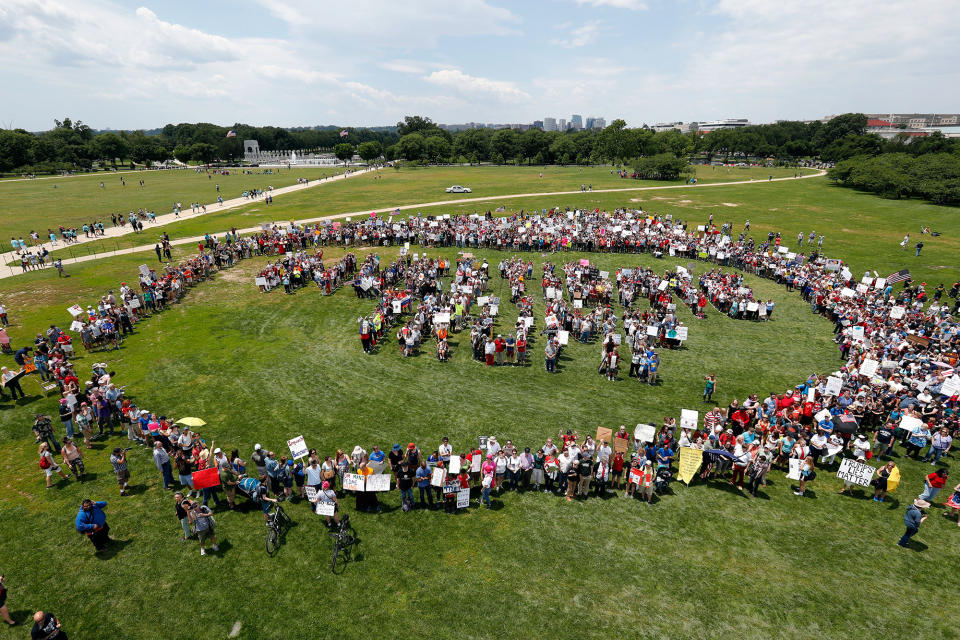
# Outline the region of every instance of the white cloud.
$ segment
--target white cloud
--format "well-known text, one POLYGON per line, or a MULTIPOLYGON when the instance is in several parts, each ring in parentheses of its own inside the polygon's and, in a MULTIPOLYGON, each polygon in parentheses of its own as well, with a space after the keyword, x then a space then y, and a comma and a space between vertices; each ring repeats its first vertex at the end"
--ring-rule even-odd
POLYGON ((506 8, 494 6, 485 0, 408 0, 402 3, 395 0, 352 0, 348 2, 330 1, 319 7, 315 0, 257 0, 265 7, 297 32, 319 36, 338 41, 346 41, 357 47, 376 48, 387 46, 400 46, 410 48, 434 48, 441 37, 454 38, 486 36, 519 36, 519 17, 506 8))
POLYGON ((483 94, 493 96, 504 102, 517 102, 530 100, 531 96, 519 88, 512 82, 493 80, 481 77, 472 76, 455 69, 443 69, 432 73, 424 77, 426 81, 436 85, 450 88, 464 93, 483 94))
POLYGON ((574 48, 586 46, 595 43, 605 28, 603 21, 599 20, 593 20, 571 29, 569 33, 565 38, 552 40, 550 43, 568 48, 574 48))
POLYGON ((645 10, 649 7, 641 0, 575 0, 579 6, 588 5, 595 7, 607 7, 634 10, 645 10))

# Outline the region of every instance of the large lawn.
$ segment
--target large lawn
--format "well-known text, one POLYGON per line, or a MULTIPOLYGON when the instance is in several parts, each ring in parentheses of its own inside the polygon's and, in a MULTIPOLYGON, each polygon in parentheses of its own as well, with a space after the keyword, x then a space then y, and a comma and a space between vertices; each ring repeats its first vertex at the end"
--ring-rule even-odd
MULTIPOLYGON (((440 167, 389 169, 277 197, 271 207, 258 203, 219 212, 216 205, 209 206, 207 215, 163 227, 172 238, 191 237, 211 229, 245 228, 292 217, 310 217, 402 205, 474 198, 504 194, 576 191, 583 185, 597 189, 683 184, 622 179, 608 167, 508 166, 440 167), (447 194, 444 189, 457 183, 472 189, 471 194, 447 194)), ((124 213, 144 207, 160 214, 170 213, 174 202, 182 202, 189 212, 189 202, 216 203, 218 182, 224 199, 239 198, 245 189, 294 185, 298 177, 318 178, 343 169, 298 168, 292 170, 280 169, 280 175, 241 175, 232 169, 229 176, 198 174, 192 171, 125 173, 126 187, 120 185, 120 175, 102 174, 59 179, 0 182, 0 199, 6 203, 0 219, 9 222, 9 232, 0 241, 9 249, 9 235, 26 236, 32 228, 43 236, 49 226, 56 229, 60 224, 79 226, 97 219, 111 227, 110 212, 124 213), (137 186, 140 178, 147 180, 144 189, 137 186), (105 180, 105 189, 98 187, 101 180, 105 180)), ((700 183, 794 176, 795 169, 700 167, 696 169, 700 183)), ((59 252, 58 256, 67 257, 154 242, 159 234, 147 228, 146 233, 105 240, 59 252)))
MULTIPOLYGON (((751 501, 727 485, 677 484, 652 507, 618 497, 573 503, 541 494, 504 495, 490 512, 471 507, 468 513, 401 512, 396 491, 385 497, 384 514, 357 514, 345 499, 360 538, 361 556, 337 577, 328 572, 330 541, 319 520, 300 503, 286 506, 296 523, 275 558, 264 555, 262 518, 252 509, 217 513, 222 554, 200 558, 196 542, 182 543, 169 492, 163 492, 151 456, 142 449, 131 451, 134 495, 120 499, 107 459, 119 436, 88 454, 88 469, 97 475, 83 487, 72 481, 46 491, 29 428, 35 412, 55 413, 56 399, 36 394, 21 404, 0 403, 0 536, 5 542, 0 561, 11 591, 8 605, 20 620, 39 607, 58 614, 72 638, 226 637, 239 621, 238 638, 276 638, 313 634, 355 637, 381 629, 397 637, 426 636, 492 638, 536 627, 547 637, 898 637, 906 624, 917 638, 955 636, 950 607, 935 606, 916 616, 917 604, 955 584, 960 568, 955 549, 957 527, 935 508, 917 538, 923 553, 897 548, 905 505, 920 489, 928 466, 898 458, 904 483, 887 505, 838 494, 839 480, 822 472, 805 499, 792 494, 782 472, 774 472, 762 498, 751 501), (107 499, 113 534, 124 544, 104 559, 71 526, 80 499, 107 499)), ((841 364, 826 321, 811 314, 806 304, 769 281, 749 278, 758 294, 778 302, 773 323, 733 321, 712 311, 704 321, 680 312, 691 327, 686 349, 662 353, 662 385, 653 388, 625 379, 610 383, 596 374, 600 346, 571 343, 555 376, 543 372, 541 343, 533 344, 533 366, 490 370, 472 361, 466 336, 453 337, 453 361, 441 365, 428 354, 403 360, 392 345, 363 357, 354 320, 371 306, 347 289, 325 299, 314 289, 258 294, 252 280, 261 258, 247 261, 190 290, 183 303, 143 323, 118 352, 77 357, 78 371, 104 359, 142 407, 171 416, 199 415, 209 423, 203 435, 248 457, 255 442, 283 453, 286 439, 301 434, 321 452, 414 441, 431 451, 445 435, 459 451, 489 433, 534 448, 561 429, 593 430, 678 416, 681 408, 705 409, 699 398, 703 373, 718 373, 717 403, 793 386, 811 372, 830 372, 841 364)), ((797 230, 824 232, 827 253, 850 259, 855 270, 909 267, 924 278, 957 279, 955 211, 916 203, 893 203, 831 186, 820 179, 794 182, 630 194, 590 194, 510 202, 512 207, 636 205, 702 222, 710 212, 740 228, 748 217, 757 236, 778 228, 792 248, 797 230), (923 222, 943 231, 918 258, 900 251, 896 242, 923 222)), ((87 301, 135 275, 143 254, 73 265, 69 281, 47 271, 0 281, 0 298, 9 308, 15 345, 54 321, 67 324, 66 306, 87 301)), ((643 256, 588 255, 601 268, 642 265, 672 268, 676 263, 643 256)), ((499 327, 511 328, 517 314, 495 272, 492 291, 503 298, 499 327)), ((302 193, 323 207, 325 186, 302 193)), ((312 217, 314 207, 305 203, 295 218, 312 217)), ((495 264, 502 254, 481 252, 495 264)), ((542 328, 543 304, 534 309, 542 328)), ((544 257, 532 254, 538 272, 544 257)))

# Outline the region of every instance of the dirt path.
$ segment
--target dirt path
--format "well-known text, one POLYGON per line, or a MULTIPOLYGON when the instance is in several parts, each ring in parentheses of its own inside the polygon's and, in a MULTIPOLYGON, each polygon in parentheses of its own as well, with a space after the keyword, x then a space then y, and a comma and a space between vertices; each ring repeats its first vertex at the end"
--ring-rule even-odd
MULTIPOLYGON (((734 181, 693 185, 687 184, 675 185, 597 189, 587 192, 569 191, 513 194, 467 198, 367 209, 360 211, 346 212, 299 220, 296 223, 310 223, 345 217, 366 216, 372 212, 385 213, 430 207, 497 200, 566 195, 582 195, 586 193, 607 193, 647 191, 677 189, 701 189, 737 185, 758 185, 782 181, 791 181, 825 176, 826 170, 812 174, 804 175, 797 178, 776 178, 772 180, 734 181)), ((100 254, 83 256, 62 261, 66 265, 120 255, 154 250, 155 243, 100 254)), ((310 188, 336 180, 363 174, 374 169, 368 169, 304 184, 300 184, 279 188, 270 193, 274 196, 310 188)), ((198 218, 204 215, 182 213, 178 219, 172 213, 157 217, 155 225, 148 223, 147 230, 184 219, 198 218)), ((216 204, 208 205, 208 212, 229 209, 259 201, 246 198, 238 198, 223 202, 223 207, 216 204)), ((132 232, 128 227, 106 229, 107 234, 96 239, 127 235, 132 232)), ((171 240, 172 245, 192 244, 204 240, 204 235, 171 240)), ((0 278, 14 277, 20 273, 19 267, 0 269, 0 278)), ((11 252, 0 255, 4 265, 18 258, 11 252)), ((237 230, 242 234, 252 233, 261 230, 259 226, 237 230)), ((59 245, 54 249, 63 247, 59 245)))

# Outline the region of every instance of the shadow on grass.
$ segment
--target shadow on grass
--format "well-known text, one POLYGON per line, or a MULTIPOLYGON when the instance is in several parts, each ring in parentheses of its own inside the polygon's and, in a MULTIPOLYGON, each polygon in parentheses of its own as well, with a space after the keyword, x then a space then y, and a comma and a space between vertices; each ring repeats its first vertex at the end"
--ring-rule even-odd
POLYGON ((127 496, 142 495, 148 488, 148 486, 144 484, 138 484, 136 485, 132 485, 127 488, 126 491, 127 496))
POLYGON ((95 552, 95 557, 100 560, 108 560, 112 559, 122 551, 127 546, 132 543, 132 540, 127 540, 111 539, 111 541, 104 550, 95 552))

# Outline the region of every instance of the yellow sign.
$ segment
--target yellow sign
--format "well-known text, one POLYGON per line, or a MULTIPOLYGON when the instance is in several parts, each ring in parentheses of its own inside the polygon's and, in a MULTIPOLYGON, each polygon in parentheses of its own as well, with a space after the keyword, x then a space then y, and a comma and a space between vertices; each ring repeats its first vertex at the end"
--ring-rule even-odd
POLYGON ((887 492, 891 492, 895 491, 898 487, 900 482, 900 473, 899 468, 895 466, 890 472, 887 481, 887 492))
POLYGON ((679 463, 678 479, 689 485, 692 480, 701 466, 703 453, 702 450, 696 449, 689 447, 679 447, 679 463))

